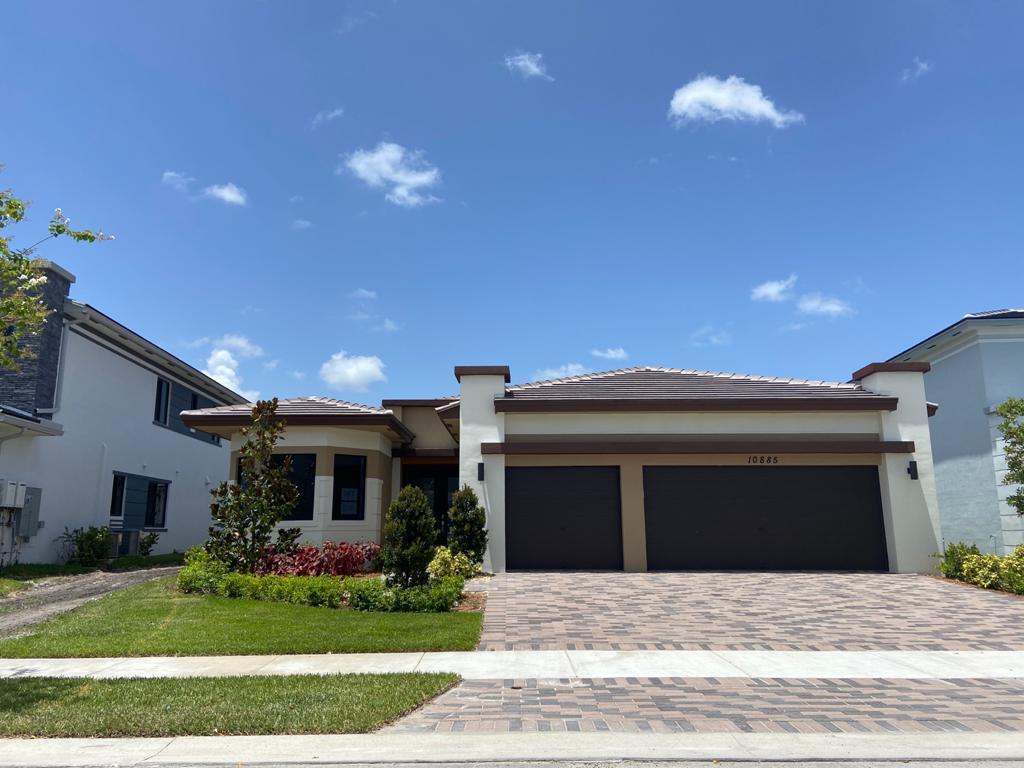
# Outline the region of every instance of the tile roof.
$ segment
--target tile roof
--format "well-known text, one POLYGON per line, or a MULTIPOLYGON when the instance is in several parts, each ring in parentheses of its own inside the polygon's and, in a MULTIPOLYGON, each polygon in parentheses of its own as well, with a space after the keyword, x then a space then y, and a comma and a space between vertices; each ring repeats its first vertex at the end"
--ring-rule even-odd
POLYGON ((1009 319, 1024 318, 1024 309, 1018 308, 1013 309, 1005 309, 991 310, 974 313, 968 313, 964 319, 1009 319))
POLYGON ((880 396, 864 389, 858 384, 749 375, 646 366, 587 374, 510 386, 505 390, 515 400, 536 399, 551 400, 555 399, 664 400, 680 399, 733 398, 846 398, 856 397, 875 398, 880 396))
MULTIPOLYGON (((276 414, 284 418, 292 416, 357 415, 392 415, 391 410, 320 396, 305 396, 279 400, 276 414)), ((183 414, 208 416, 212 415, 223 416, 239 415, 244 416, 251 415, 252 404, 242 404, 189 411, 184 411, 183 414)))

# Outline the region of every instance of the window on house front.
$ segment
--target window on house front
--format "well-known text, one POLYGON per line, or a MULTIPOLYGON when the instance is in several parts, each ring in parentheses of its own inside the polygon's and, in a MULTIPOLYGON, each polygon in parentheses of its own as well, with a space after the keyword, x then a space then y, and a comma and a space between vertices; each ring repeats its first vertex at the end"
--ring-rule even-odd
POLYGON ((150 480, 148 488, 145 518, 145 528, 164 528, 166 523, 166 514, 168 483, 150 480))
MULTIPOLYGON (((299 493, 298 500, 290 515, 283 518, 284 521, 310 521, 314 519, 314 495, 316 468, 316 454, 299 454, 273 454, 272 461, 273 466, 280 466, 286 457, 291 457, 291 462, 288 478, 296 487, 299 493)), ((237 466, 237 475, 239 484, 244 485, 245 480, 239 459, 237 466)))
POLYGON ((110 517, 121 517, 123 513, 126 476, 122 475, 114 475, 110 508, 110 517))
POLYGON ((154 421, 161 424, 167 425, 169 421, 170 388, 170 382, 164 379, 158 378, 156 392, 154 416, 154 421))
POLYGON ((364 494, 366 471, 366 456, 335 454, 334 459, 334 479, 332 520, 362 520, 365 516, 365 503, 364 494))

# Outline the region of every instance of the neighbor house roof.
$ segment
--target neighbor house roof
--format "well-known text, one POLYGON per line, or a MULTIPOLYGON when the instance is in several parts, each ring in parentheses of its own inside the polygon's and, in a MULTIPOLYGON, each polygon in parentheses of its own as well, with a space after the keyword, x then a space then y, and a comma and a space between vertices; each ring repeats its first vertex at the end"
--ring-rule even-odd
MULTIPOLYGON (((402 442, 410 442, 415 435, 387 409, 320 396, 307 396, 279 400, 276 412, 277 416, 292 425, 326 425, 379 428, 392 432, 402 442)), ((251 421, 252 406, 243 404, 181 412, 182 420, 188 426, 209 431, 213 428, 231 428, 247 426, 251 421)))
POLYGON ((924 352, 945 341, 942 337, 948 334, 950 338, 959 334, 967 325, 979 323, 985 325, 992 321, 1024 320, 1024 308, 1011 308, 982 311, 967 314, 955 322, 897 354, 889 360, 909 360, 915 353, 924 352))
POLYGON ((635 367, 515 385, 506 388, 506 396, 495 401, 496 411, 626 410, 631 411, 716 410, 894 410, 898 399, 873 393, 858 384, 655 367, 635 367))

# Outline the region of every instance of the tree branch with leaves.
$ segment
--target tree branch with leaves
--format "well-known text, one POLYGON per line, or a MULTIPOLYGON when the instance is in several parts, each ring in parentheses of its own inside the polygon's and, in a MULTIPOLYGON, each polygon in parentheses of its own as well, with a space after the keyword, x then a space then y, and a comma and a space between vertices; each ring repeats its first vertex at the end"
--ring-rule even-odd
POLYGON ((1006 499, 1019 515, 1024 516, 1024 398, 1010 398, 997 408, 996 413, 1003 419, 997 428, 1003 438, 1007 472, 1003 479, 1003 483, 1008 485, 1017 484, 1022 486, 1006 499))

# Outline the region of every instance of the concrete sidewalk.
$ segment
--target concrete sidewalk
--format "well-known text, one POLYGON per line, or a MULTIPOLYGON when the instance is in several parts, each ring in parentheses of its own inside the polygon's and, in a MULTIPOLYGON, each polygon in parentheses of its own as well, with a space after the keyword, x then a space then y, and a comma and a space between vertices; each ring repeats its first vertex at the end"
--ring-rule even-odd
POLYGON ((945 760, 1024 759, 1024 733, 841 734, 608 734, 582 733, 368 735, 192 737, 130 739, 0 739, 0 766, 78 766, 328 764, 487 762, 509 761, 686 760, 883 760, 940 759, 945 760))
POLYGON ((406 672, 454 672, 469 680, 656 677, 723 678, 999 679, 1024 678, 1024 651, 495 651, 485 652, 389 653, 259 656, 35 659, 0 659, 0 678, 55 676, 105 678, 154 677, 230 677, 234 676, 406 672))

